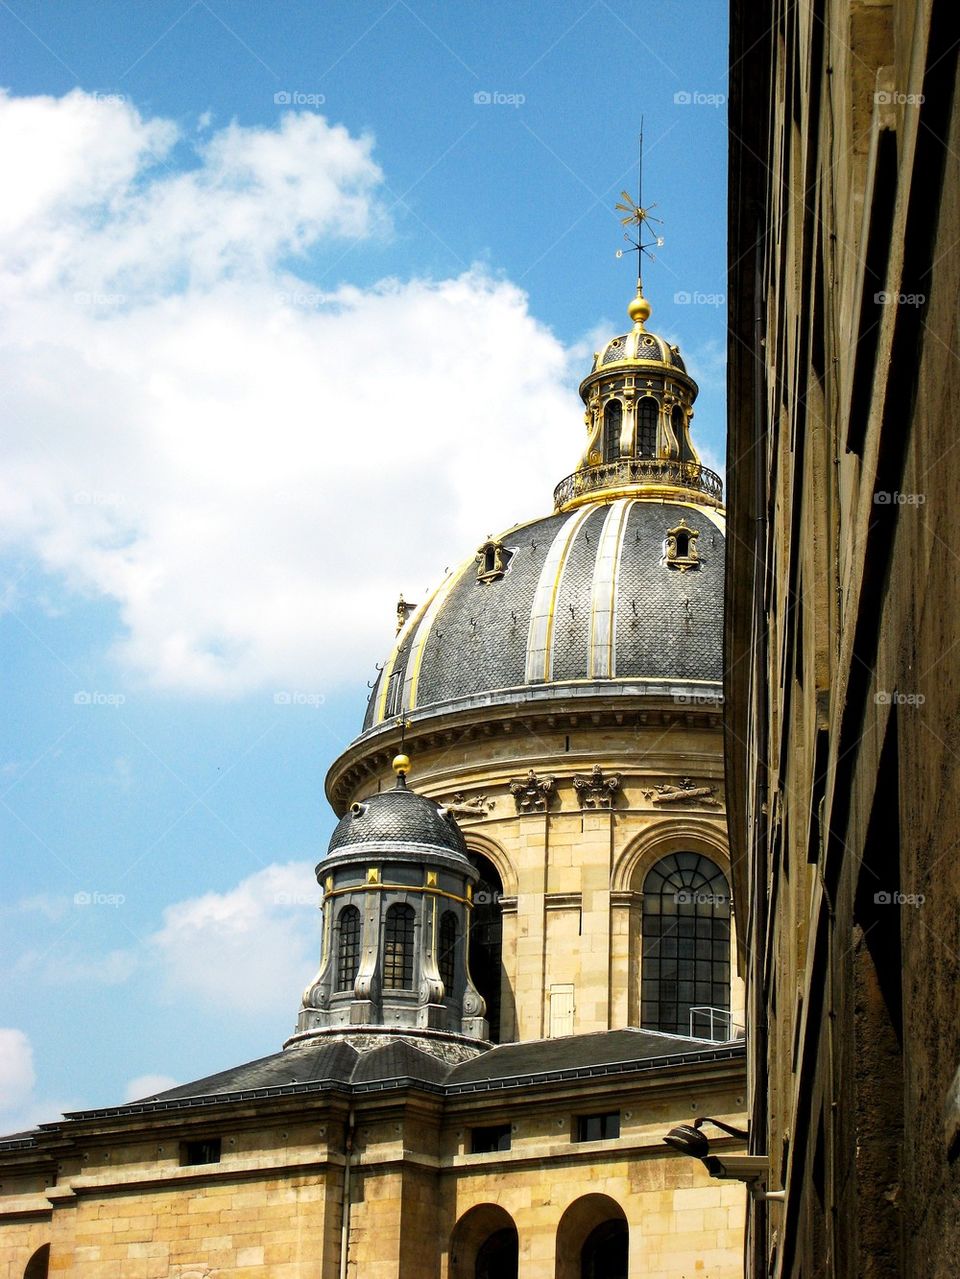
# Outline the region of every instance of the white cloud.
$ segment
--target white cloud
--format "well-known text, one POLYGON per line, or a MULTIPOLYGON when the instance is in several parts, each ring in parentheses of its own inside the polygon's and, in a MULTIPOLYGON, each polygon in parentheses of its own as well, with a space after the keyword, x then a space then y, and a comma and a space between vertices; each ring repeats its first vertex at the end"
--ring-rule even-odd
POLYGON ((164 1074, 146 1074, 132 1079, 127 1083, 124 1093, 124 1103, 147 1099, 177 1086, 178 1082, 175 1078, 164 1074))
POLYGON ((550 509, 550 486, 576 463, 582 429, 577 400, 563 387, 569 353, 531 316, 522 290, 478 268, 444 280, 385 280, 373 288, 322 288, 311 282, 303 255, 390 230, 380 209, 381 177, 370 142, 314 114, 287 114, 276 129, 226 128, 185 139, 170 121, 144 119, 127 103, 96 102, 76 90, 62 98, 0 99, 0 163, 17 198, 0 229, 8 340, 0 360, 12 430, 0 476, 0 518, 9 540, 79 592, 117 602, 122 623, 114 653, 127 667, 160 687, 229 694, 257 688, 322 690, 338 679, 360 680, 389 645, 396 593, 416 601, 441 572, 499 528, 550 509))
POLYGON ((76 1103, 72 1101, 61 1101, 37 1096, 32 1044, 26 1033, 18 1028, 0 1028, 0 1136, 29 1130, 39 1124, 57 1120, 65 1110, 72 1108, 76 1103))
POLYGON ((277 1009, 277 1000, 288 1001, 292 1019, 295 1015, 299 995, 313 975, 318 964, 320 931, 319 894, 312 865, 304 861, 266 867, 224 893, 212 892, 171 905, 163 913, 163 926, 150 939, 162 972, 167 994, 179 1002, 190 996, 213 1008, 256 1015, 277 1009))
POLYGON ((11 1028, 0 1028, 0 1114, 20 1108, 31 1096, 35 1083, 32 1049, 29 1039, 22 1030, 11 1028))

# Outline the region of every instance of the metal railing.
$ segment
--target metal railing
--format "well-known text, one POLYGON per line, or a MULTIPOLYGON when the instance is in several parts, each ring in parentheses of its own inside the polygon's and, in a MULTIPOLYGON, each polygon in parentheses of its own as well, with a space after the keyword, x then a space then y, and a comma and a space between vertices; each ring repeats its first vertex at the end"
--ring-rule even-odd
POLYGON ((681 461, 677 459, 623 458, 616 461, 584 468, 568 476, 559 483, 554 492, 555 509, 559 510, 579 496, 596 491, 629 485, 650 483, 689 488, 705 494, 719 503, 722 499, 722 481, 716 473, 698 463, 681 461))
POLYGON ((692 1006, 689 1010, 689 1033, 691 1037, 705 1038, 715 1042, 727 1041, 741 1037, 745 1028, 734 1023, 732 1012, 712 1006, 692 1006), (709 1033, 704 1035, 695 1031, 694 1023, 697 1017, 708 1021, 709 1033), (718 1027, 722 1033, 716 1034, 718 1027))

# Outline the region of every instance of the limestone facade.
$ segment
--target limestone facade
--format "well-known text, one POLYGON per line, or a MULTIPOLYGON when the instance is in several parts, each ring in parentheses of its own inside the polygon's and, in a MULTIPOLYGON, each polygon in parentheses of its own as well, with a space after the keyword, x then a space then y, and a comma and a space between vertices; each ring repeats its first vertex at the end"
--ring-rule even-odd
POLYGON ((960 289, 960 113, 957 106, 958 7, 949 0, 841 0, 760 7, 734 0, 731 48, 730 345, 728 472, 732 521, 727 570, 727 773, 734 885, 747 977, 751 1150, 769 1159, 769 1185, 785 1198, 750 1203, 747 1258, 750 1276, 951 1276, 957 1273, 955 1240, 960 1223, 960 920, 957 629, 960 601, 951 514, 960 486, 957 296, 960 289))

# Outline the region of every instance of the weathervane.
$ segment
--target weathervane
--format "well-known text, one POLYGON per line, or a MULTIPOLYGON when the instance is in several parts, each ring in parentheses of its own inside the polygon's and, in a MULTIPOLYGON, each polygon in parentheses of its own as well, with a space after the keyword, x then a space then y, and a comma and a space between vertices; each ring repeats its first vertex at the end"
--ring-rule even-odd
POLYGON ((648 243, 644 242, 644 227, 653 224, 662 225, 662 219, 652 216, 651 210, 657 207, 656 203, 644 208, 642 199, 643 129, 642 116, 639 140, 638 175, 637 201, 625 190, 621 192, 624 203, 616 203, 615 210, 627 214, 619 220, 624 227, 636 226, 637 230, 637 239, 633 238, 628 231, 624 231, 624 237, 633 247, 628 250, 617 249, 616 258, 621 258, 625 252, 637 252, 637 271, 638 295, 642 295, 642 258, 644 254, 652 261, 656 259, 649 250, 654 247, 663 247, 664 237, 657 235, 648 243))

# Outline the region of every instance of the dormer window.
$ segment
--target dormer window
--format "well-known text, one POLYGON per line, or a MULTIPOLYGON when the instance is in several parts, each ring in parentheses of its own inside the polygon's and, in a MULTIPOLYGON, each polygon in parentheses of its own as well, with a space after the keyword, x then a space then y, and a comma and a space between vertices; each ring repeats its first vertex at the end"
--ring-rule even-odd
POLYGON ((700 568, 700 558, 697 546, 699 531, 691 528, 687 525, 685 519, 682 518, 677 526, 667 531, 665 560, 666 566, 682 572, 700 568))
POLYGON ((478 580, 487 583, 497 580, 504 575, 512 553, 506 549, 501 541, 488 538, 486 542, 479 548, 476 556, 478 580))

